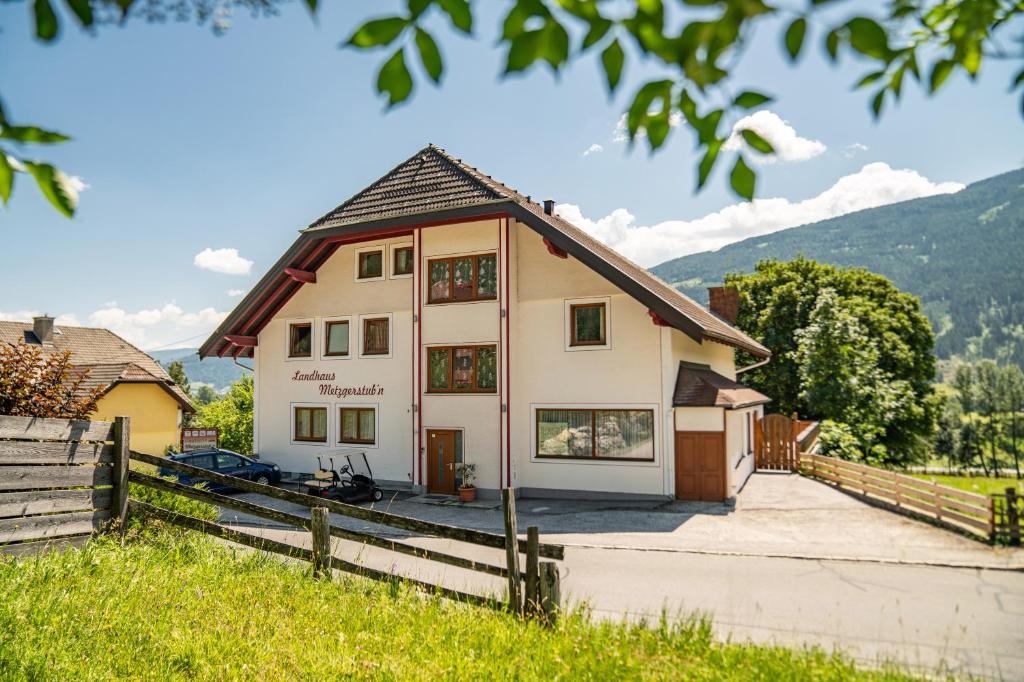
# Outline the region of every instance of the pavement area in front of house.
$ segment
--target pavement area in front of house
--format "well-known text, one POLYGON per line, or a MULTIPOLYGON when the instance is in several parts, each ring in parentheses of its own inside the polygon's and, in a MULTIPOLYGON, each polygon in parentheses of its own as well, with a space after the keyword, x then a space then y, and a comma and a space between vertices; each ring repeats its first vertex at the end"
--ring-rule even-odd
MULTIPOLYGON (((560 566, 567 604, 586 604, 597 617, 657 619, 663 611, 671 617, 700 612, 709 614, 720 637, 839 648, 870 664, 892 658, 933 672, 942 664, 952 672, 1024 680, 1024 571, 1011 569, 1024 567, 1024 551, 998 548, 870 506, 818 482, 790 474, 754 474, 734 505, 667 502, 623 502, 532 499, 517 499, 518 530, 537 524, 543 541, 565 544, 567 556, 560 566)), ((477 593, 501 594, 504 585, 500 579, 336 539, 335 553, 369 566, 477 593)), ((473 506, 448 505, 399 492, 374 508, 426 520, 502 533, 501 508, 489 500, 473 506)), ((504 562, 503 551, 423 537, 334 514, 331 522, 498 565, 504 562)), ((308 546, 310 535, 224 509, 221 520, 276 539, 308 546)), ((299 506, 255 495, 244 495, 247 500, 300 514, 309 513, 299 506)))

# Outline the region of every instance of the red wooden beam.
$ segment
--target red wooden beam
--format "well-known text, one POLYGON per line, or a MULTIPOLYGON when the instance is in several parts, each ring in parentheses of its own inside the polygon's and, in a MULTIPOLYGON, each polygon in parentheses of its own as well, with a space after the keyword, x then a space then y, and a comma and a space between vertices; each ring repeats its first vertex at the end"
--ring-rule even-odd
POLYGON ((231 335, 225 335, 224 340, 229 343, 242 348, 253 348, 258 346, 258 338, 255 336, 231 335))
POLYGON ((546 238, 544 238, 543 241, 549 253, 554 256, 564 259, 568 258, 567 252, 554 244, 546 238))
POLYGON ((287 267, 283 271, 293 280, 302 283, 316 283, 316 273, 312 271, 303 270, 295 268, 287 267))
POLYGON ((648 314, 651 318, 653 323, 657 326, 668 327, 672 326, 668 323, 655 312, 649 309, 648 314))

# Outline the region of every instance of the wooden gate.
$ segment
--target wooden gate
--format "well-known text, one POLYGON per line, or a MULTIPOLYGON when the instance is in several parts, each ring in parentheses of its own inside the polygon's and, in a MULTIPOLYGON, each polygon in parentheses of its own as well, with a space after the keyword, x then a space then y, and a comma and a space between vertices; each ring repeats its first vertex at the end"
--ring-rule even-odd
POLYGON ((760 470, 776 470, 799 471, 799 450, 796 436, 799 423, 797 419, 778 414, 769 414, 755 422, 755 436, 756 468, 760 470))

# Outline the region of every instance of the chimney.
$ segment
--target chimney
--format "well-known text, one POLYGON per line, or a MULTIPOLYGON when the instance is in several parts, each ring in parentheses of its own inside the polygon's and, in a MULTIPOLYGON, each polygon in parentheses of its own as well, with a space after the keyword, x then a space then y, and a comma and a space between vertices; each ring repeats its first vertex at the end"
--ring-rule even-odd
POLYGON ((548 199, 543 201, 544 211, 547 215, 552 215, 555 203, 553 199, 548 199))
POLYGON ((735 324, 738 315, 739 299, 738 291, 732 287, 719 286, 721 287, 709 287, 709 307, 712 312, 730 324, 735 324))
POLYGON ((33 332, 38 341, 43 344, 53 344, 53 328, 54 318, 44 314, 44 315, 33 318, 33 332))

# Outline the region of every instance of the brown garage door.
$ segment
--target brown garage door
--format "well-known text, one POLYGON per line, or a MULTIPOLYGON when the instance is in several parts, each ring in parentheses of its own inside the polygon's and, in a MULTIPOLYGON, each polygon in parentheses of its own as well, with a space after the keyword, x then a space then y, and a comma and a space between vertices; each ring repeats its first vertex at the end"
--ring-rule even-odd
POLYGON ((676 498, 683 500, 724 501, 726 496, 726 474, 724 444, 724 434, 720 432, 676 432, 675 453, 675 482, 676 498))

